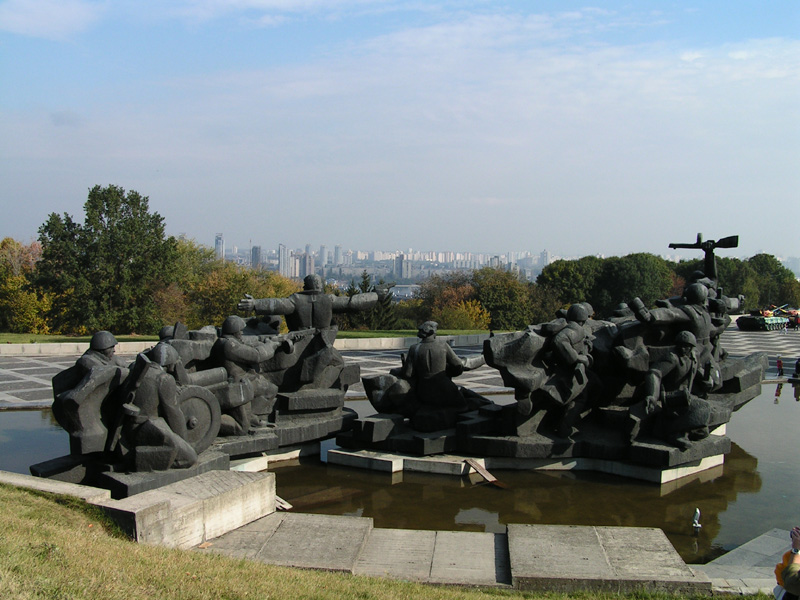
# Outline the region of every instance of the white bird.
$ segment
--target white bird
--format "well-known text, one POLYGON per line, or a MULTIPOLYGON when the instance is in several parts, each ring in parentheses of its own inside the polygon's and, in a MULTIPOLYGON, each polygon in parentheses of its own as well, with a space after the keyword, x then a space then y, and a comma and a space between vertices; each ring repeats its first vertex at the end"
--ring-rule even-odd
POLYGON ((699 508, 696 508, 694 514, 693 520, 692 522, 692 526, 695 532, 697 534, 702 527, 702 526, 699 521, 701 513, 699 508))

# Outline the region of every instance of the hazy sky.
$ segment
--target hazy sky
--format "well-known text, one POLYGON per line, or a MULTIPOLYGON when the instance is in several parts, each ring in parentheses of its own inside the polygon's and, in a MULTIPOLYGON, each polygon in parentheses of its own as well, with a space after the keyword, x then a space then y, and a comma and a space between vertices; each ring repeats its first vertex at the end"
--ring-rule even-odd
POLYGON ((666 253, 668 242, 691 242, 700 230, 708 239, 740 234, 740 248, 720 255, 800 255, 800 6, 796 0, 663 2, 611 1, 327 0, 0 0, 0 235, 31 241, 50 212, 67 213, 81 221, 88 188, 112 183, 150 197, 151 209, 165 217, 169 234, 183 233, 209 246, 220 231, 229 245, 336 245, 357 249, 444 249, 497 252, 547 249, 555 255, 666 253))

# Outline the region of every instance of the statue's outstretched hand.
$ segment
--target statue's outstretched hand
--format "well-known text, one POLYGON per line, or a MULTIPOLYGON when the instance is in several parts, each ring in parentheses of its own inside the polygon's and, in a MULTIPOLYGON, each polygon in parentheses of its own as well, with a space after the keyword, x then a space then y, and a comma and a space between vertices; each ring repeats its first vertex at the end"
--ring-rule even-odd
POLYGON ((249 312, 253 311, 255 307, 255 302, 253 298, 250 294, 245 294, 245 298, 239 301, 236 308, 240 311, 249 312))

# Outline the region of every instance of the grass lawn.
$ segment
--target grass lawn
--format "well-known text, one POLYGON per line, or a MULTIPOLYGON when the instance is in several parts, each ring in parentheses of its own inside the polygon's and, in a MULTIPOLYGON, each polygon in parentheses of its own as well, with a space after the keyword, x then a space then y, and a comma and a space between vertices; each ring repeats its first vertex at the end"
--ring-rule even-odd
POLYGON ((610 594, 526 594, 502 590, 482 590, 449 586, 435 586, 325 572, 295 569, 233 559, 201 551, 179 551, 133 543, 118 532, 98 510, 74 499, 31 492, 0 484, 0 596, 5 600, 51 599, 90 600, 289 599, 293 600, 376 599, 398 600, 412 598, 427 600, 449 599, 528 598, 556 600, 569 598, 630 599, 638 600, 679 598, 687 600, 695 597, 639 594, 632 596, 610 594))

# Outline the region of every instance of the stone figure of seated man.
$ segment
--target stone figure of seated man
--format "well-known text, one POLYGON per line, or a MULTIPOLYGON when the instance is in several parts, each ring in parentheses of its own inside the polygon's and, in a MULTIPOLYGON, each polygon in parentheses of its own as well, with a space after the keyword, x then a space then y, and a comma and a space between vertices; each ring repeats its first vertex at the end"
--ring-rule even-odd
POLYGON ((454 426, 456 415, 489 403, 487 399, 454 383, 452 379, 465 371, 475 369, 486 363, 482 355, 461 359, 446 341, 437 338, 438 323, 428 320, 417 328, 420 342, 411 346, 402 366, 390 370, 390 375, 364 379, 364 385, 373 407, 381 412, 398 413, 411 418, 412 427, 419 431, 433 431, 454 426))

